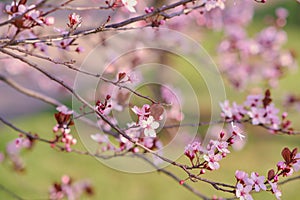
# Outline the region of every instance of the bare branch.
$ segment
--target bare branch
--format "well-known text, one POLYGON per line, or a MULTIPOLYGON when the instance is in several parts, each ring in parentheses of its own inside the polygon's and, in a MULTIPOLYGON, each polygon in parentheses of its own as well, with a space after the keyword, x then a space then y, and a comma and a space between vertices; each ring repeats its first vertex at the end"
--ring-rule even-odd
POLYGON ((9 78, 5 77, 4 75, 0 74, 0 80, 4 82, 9 85, 15 89, 20 92, 36 99, 38 99, 52 105, 57 107, 58 106, 63 105, 60 102, 53 98, 49 97, 45 95, 32 90, 26 88, 9 78))

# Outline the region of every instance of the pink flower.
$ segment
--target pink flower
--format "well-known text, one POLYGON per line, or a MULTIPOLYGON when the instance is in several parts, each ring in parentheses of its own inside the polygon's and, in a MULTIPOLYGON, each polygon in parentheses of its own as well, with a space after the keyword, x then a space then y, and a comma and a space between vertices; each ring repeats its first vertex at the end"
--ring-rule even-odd
POLYGON ((271 104, 266 107, 266 115, 267 113, 266 119, 266 123, 271 124, 273 128, 274 129, 278 129, 280 124, 280 121, 278 115, 277 115, 279 111, 274 105, 272 102, 271 104))
POLYGON ((278 186, 276 182, 273 183, 270 181, 267 182, 270 184, 272 192, 278 200, 282 199, 280 198, 282 194, 280 190, 279 191, 278 186))
POLYGON ((238 183, 236 187, 236 197, 240 198, 240 200, 253 200, 252 196, 248 193, 252 190, 252 186, 248 185, 244 186, 240 183, 238 183))
POLYGON ((230 151, 228 149, 228 143, 225 141, 211 140, 210 143, 210 147, 213 151, 216 148, 219 152, 224 153, 230 153, 230 151))
POLYGON ((266 123, 265 115, 266 113, 265 109, 261 108, 253 107, 251 107, 251 111, 250 111, 247 113, 252 120, 252 123, 253 125, 264 124, 266 123))
POLYGON ((232 110, 233 118, 234 120, 238 120, 238 121, 242 119, 244 115, 245 113, 246 115, 246 111, 243 106, 239 105, 235 102, 233 102, 232 106, 232 110))
POLYGON ((147 118, 148 116, 149 118, 150 112, 150 106, 147 104, 145 104, 141 107, 143 108, 137 108, 139 107, 135 106, 131 109, 139 118, 139 120, 142 120, 147 118))
POLYGON ((228 100, 225 100, 224 103, 220 103, 220 106, 222 110, 222 117, 226 118, 230 118, 231 119, 233 115, 232 113, 232 109, 231 108, 228 100))
POLYGON ((239 138, 241 140, 243 140, 245 137, 246 136, 242 134, 243 132, 243 130, 232 122, 231 123, 231 127, 233 131, 233 134, 239 138))
POLYGON ((243 171, 238 170, 235 172, 235 176, 238 181, 244 180, 247 176, 248 178, 248 174, 247 173, 243 171))
POLYGON ((262 103, 263 95, 259 94, 260 95, 251 95, 247 96, 247 100, 244 103, 245 106, 250 107, 257 107, 262 106, 262 103))
POLYGON ((285 8, 279 7, 281 8, 276 9, 276 16, 279 18, 283 18, 283 19, 287 18, 289 13, 288 12, 285 8))
POLYGON ((75 29, 81 26, 82 21, 82 17, 79 15, 75 13, 71 13, 73 14, 70 14, 68 18, 69 18, 69 23, 67 24, 69 28, 74 29, 75 29))
POLYGON ((156 135, 155 128, 156 130, 159 126, 159 123, 155 121, 154 120, 153 116, 149 116, 147 120, 142 120, 140 124, 143 129, 144 127, 144 135, 147 137, 156 137, 156 135))
POLYGON ((224 1, 226 0, 207 0, 205 6, 206 11, 209 11, 213 9, 218 7, 219 8, 223 10, 225 7, 224 1))
POLYGON ((201 144, 198 142, 193 142, 192 144, 188 144, 185 148, 185 150, 184 154, 192 160, 195 158, 197 152, 201 152, 201 144))
POLYGON ((295 171, 296 172, 300 170, 300 153, 297 153, 295 157, 296 161, 297 162, 293 164, 293 167, 295 171))
POLYGON ((279 161, 277 164, 278 169, 281 170, 282 170, 283 174, 283 176, 291 176, 293 174, 294 170, 283 161, 279 161))
POLYGON ((263 176, 259 176, 258 173, 254 172, 252 172, 251 175, 251 179, 252 179, 254 183, 254 187, 256 192, 259 192, 261 189, 265 191, 267 189, 265 183, 264 185, 265 177, 263 176))
POLYGON ((214 151, 209 151, 208 154, 203 156, 204 160, 208 162, 208 166, 211 170, 215 170, 219 169, 220 165, 218 162, 219 161, 222 159, 222 155, 218 154, 215 154, 214 151))
POLYGON ((137 12, 136 11, 134 7, 135 6, 137 5, 137 0, 122 0, 122 2, 127 9, 128 10, 133 13, 137 12))

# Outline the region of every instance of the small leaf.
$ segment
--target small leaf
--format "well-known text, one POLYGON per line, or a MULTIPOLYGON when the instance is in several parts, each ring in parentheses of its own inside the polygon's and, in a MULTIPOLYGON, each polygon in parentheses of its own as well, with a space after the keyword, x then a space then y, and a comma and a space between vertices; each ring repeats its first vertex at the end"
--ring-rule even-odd
POLYGON ((271 96, 270 98, 271 94, 269 89, 267 89, 265 93, 265 98, 264 96, 263 103, 264 107, 268 106, 272 101, 271 96))
POLYGON ((123 73, 119 73, 118 76, 118 81, 120 81, 125 78, 126 74, 125 72, 121 72, 123 73))
POLYGON ((287 164, 291 162, 291 151, 286 147, 282 150, 281 154, 284 159, 285 160, 287 164))
POLYGON ((291 155, 291 159, 294 159, 298 151, 297 147, 296 149, 295 147, 292 151, 291 155))
POLYGON ((275 173, 273 169, 272 169, 268 171, 268 180, 272 180, 275 176, 275 173))

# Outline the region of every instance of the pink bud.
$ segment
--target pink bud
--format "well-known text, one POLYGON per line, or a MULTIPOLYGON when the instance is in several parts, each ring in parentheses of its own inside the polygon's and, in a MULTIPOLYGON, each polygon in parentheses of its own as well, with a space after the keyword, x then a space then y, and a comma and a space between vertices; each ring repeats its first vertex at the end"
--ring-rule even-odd
POLYGON ((285 119, 288 115, 288 113, 287 112, 283 112, 282 115, 282 119, 285 119))
POLYGON ((221 133, 220 131, 220 138, 222 139, 225 135, 226 134, 222 131, 221 133))
POLYGON ((53 25, 55 21, 55 18, 53 17, 46 17, 45 22, 46 25, 53 25))
POLYGON ((58 126, 57 125, 53 127, 53 131, 55 134, 58 130, 58 126))
POLYGON ((61 179, 61 182, 64 184, 69 184, 71 179, 70 178, 68 175, 63 175, 61 179))
POLYGON ((74 50, 78 53, 82 53, 84 50, 84 48, 82 47, 78 47, 74 50))

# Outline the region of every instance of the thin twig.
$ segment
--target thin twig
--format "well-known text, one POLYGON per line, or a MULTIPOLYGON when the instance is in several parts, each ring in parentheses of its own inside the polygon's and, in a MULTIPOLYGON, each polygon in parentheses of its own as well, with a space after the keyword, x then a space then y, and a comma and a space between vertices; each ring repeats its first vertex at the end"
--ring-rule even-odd
POLYGON ((19 200, 25 200, 23 198, 19 196, 15 193, 9 190, 1 184, 0 185, 0 190, 1 190, 8 194, 13 198, 19 200))

